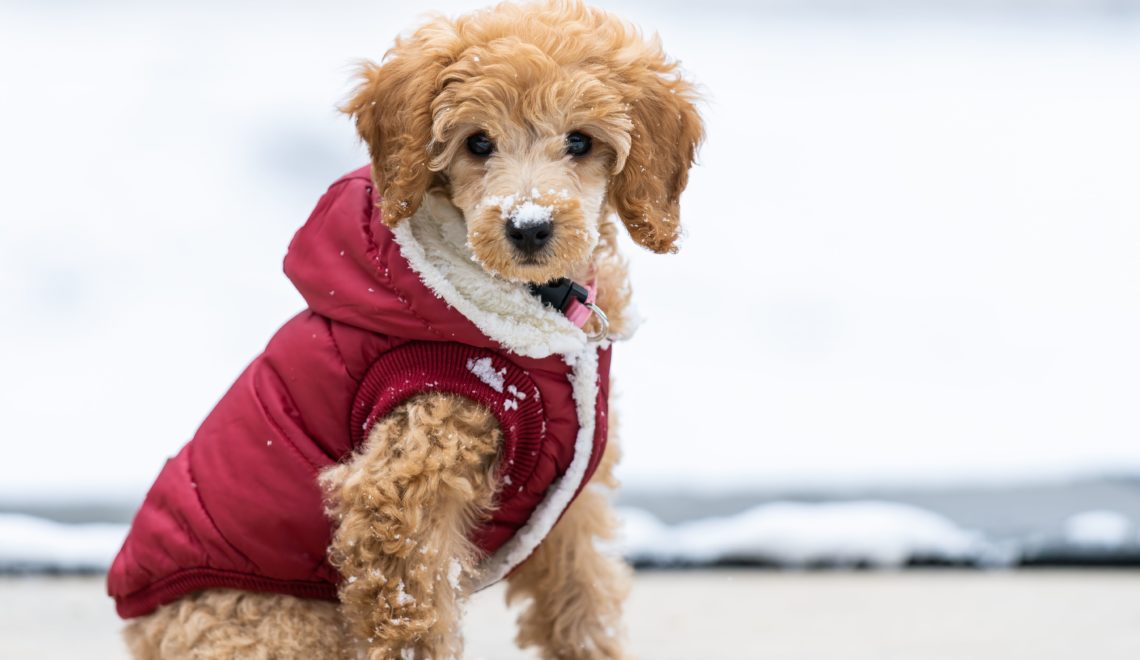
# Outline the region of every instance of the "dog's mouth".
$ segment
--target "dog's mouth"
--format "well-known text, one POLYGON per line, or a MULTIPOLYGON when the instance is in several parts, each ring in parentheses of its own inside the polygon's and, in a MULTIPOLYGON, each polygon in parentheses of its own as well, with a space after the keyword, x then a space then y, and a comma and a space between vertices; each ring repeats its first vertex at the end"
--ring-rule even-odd
POLYGON ((549 259, 542 256, 518 256, 515 260, 513 271, 513 276, 509 278, 529 287, 543 286, 552 281, 563 277, 562 269, 555 264, 551 264, 549 259))

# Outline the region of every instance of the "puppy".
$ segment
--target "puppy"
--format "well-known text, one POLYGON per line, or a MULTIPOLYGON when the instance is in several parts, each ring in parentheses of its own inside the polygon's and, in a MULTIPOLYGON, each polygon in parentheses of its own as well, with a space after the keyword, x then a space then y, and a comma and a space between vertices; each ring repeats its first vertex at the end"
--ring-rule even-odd
POLYGON ((540 649, 543 658, 623 658, 620 615, 628 584, 627 568, 595 546, 615 532, 607 497, 618 455, 608 408, 610 343, 632 332, 627 268, 616 247, 620 222, 636 243, 656 252, 673 252, 679 235, 679 200, 702 133, 693 90, 654 41, 607 13, 572 1, 502 5, 453 20, 436 17, 396 44, 381 65, 363 65, 360 85, 345 107, 370 151, 372 164, 334 182, 290 247, 284 268, 309 305, 279 331, 154 484, 109 575, 109 590, 128 625, 124 637, 136 658, 448 658, 461 656, 460 605, 465 595, 503 578, 509 601, 526 601, 517 642, 540 649))

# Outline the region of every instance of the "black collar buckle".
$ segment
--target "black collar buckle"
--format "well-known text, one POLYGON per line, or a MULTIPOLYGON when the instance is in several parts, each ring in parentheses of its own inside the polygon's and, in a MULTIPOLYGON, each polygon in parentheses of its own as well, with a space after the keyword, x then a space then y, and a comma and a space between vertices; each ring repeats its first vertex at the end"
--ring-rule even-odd
POLYGON ((567 278, 560 278, 544 284, 530 284, 529 289, 532 294, 538 296, 544 303, 553 307, 560 312, 565 312, 569 306, 572 300, 576 299, 580 304, 586 304, 589 296, 589 291, 583 286, 567 278))

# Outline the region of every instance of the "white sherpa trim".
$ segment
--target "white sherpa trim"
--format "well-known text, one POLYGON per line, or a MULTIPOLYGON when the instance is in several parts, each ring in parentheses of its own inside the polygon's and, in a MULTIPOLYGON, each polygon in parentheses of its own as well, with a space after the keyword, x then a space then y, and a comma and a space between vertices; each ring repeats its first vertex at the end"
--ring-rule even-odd
POLYGON ((503 579, 510 571, 529 557, 548 534, 570 503, 583 481, 593 452, 598 386, 598 348, 590 345, 584 332, 560 313, 545 306, 521 284, 509 282, 491 275, 475 262, 466 240, 466 228, 463 218, 447 200, 429 194, 415 215, 397 226, 393 234, 402 254, 428 288, 471 321, 485 334, 511 352, 533 358, 544 358, 558 353, 570 367, 569 376, 579 427, 574 446, 574 455, 565 473, 550 488, 525 525, 501 547, 482 563, 473 588, 480 590, 503 579))
POLYGON ((506 350, 524 356, 539 359, 555 354, 576 354, 587 348, 587 335, 562 314, 546 306, 522 284, 508 281, 491 275, 476 262, 466 240, 466 227, 462 216, 448 201, 435 194, 429 194, 415 215, 398 224, 393 232, 401 253, 428 288, 471 321, 487 336, 501 344, 506 350))

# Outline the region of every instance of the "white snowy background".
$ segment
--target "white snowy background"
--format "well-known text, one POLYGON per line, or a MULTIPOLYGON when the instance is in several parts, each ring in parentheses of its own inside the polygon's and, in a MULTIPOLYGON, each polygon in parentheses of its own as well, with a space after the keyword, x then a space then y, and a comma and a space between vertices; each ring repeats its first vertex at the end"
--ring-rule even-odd
MULTIPOLYGON (((992 483, 1140 471, 1140 13, 1133 4, 1068 2, 948 3, 787 3, 599 1, 656 33, 705 92, 708 139, 682 204, 688 238, 678 256, 631 253, 643 328, 614 354, 627 484, 637 489, 710 491, 844 485, 992 483)), ((354 61, 380 58, 396 34, 416 25, 422 2, 159 3, 10 1, 0 6, 0 499, 6 502, 135 501, 277 327, 303 306, 280 269, 287 244, 329 182, 366 161, 349 121, 334 110, 350 89, 354 61)), ((975 538, 926 514, 870 501, 850 510, 753 510, 746 525, 786 540, 801 520, 881 520, 914 532, 883 534, 896 542, 967 549, 975 538)), ((1128 520, 1095 510, 1071 525, 1079 538, 1136 537, 1128 520)), ((10 545, 58 533, 12 515, 5 522, 10 545)), ((430 7, 452 14, 484 3, 433 0, 430 7)), ((635 511, 629 517, 644 539, 661 532, 635 511)), ((879 546, 868 551, 890 563, 897 551, 879 546)))

